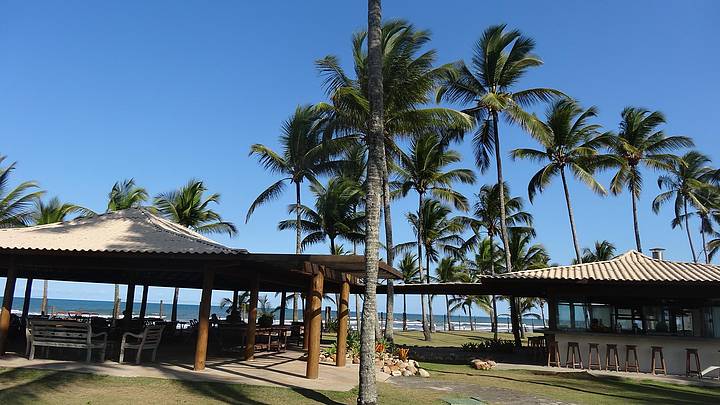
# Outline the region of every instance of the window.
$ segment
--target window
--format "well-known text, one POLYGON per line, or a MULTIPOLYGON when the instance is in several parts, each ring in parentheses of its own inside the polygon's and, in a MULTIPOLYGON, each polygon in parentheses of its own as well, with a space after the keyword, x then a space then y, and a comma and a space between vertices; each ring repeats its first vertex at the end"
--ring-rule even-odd
POLYGON ((590 329, 595 332, 610 332, 613 322, 612 321, 612 309, 609 305, 599 304, 590 304, 589 308, 590 314, 590 329))
POLYGON ((582 303, 559 303, 557 307, 558 308, 557 327, 560 329, 587 329, 588 327, 587 321, 588 317, 586 311, 586 306, 582 303))
POLYGON ((570 303, 558 303, 558 312, 557 327, 560 329, 568 329, 572 328, 571 305, 570 303))

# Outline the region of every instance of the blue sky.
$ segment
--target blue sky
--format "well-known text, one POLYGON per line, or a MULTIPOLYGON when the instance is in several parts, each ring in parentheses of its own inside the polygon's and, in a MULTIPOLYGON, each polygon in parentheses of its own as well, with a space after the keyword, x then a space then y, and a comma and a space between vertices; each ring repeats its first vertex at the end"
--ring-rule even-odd
MULTIPOLYGON (((211 190, 223 194, 218 211, 239 226, 239 235, 232 239, 217 237, 221 242, 259 252, 292 252, 294 233, 276 231, 273 225, 285 217, 285 205, 293 199, 290 192, 276 203, 259 209, 247 225, 243 219, 251 200, 274 179, 247 156, 250 144, 260 142, 276 147, 280 126, 297 105, 326 100, 313 61, 328 54, 338 55, 349 69, 351 33, 366 27, 366 2, 325 1, 301 2, 158 2, 7 2, 0 3, 0 153, 19 163, 14 180, 36 179, 49 194, 102 212, 108 191, 116 180, 133 177, 153 194, 177 188, 191 178, 202 178, 211 190)), ((387 1, 384 5, 384 18, 403 18, 432 33, 431 47, 438 50, 438 64, 469 58, 475 41, 486 26, 503 22, 533 37, 545 65, 529 74, 520 85, 555 87, 601 111, 597 123, 616 130, 621 109, 629 104, 663 111, 668 117, 667 133, 693 136, 699 149, 718 161, 716 114, 719 109, 717 70, 720 60, 717 49, 719 6, 716 2, 560 2, 387 1)), ((634 247, 629 195, 599 198, 574 181, 571 186, 581 244, 586 247, 601 238, 614 242, 621 252, 634 247)), ((564 202, 559 184, 552 185, 531 206, 539 239, 548 249, 554 262, 567 263, 573 255, 564 202)), ((690 254, 683 232, 669 228, 670 211, 652 214, 649 201, 658 193, 654 173, 648 173, 640 206, 640 223, 644 247, 663 246, 671 259, 689 260, 690 254)), ((112 286, 91 286, 51 282, 51 298, 112 299, 112 286)), ((526 183, 538 166, 505 159, 506 175, 514 194, 526 197, 526 183)), ((402 216, 413 207, 414 197, 394 204, 397 242, 413 238, 402 216)), ((504 155, 512 148, 536 146, 519 128, 502 127, 504 155)), ((150 301, 169 300, 170 289, 151 289, 150 301)), ((470 142, 457 147, 465 155, 464 167, 473 167, 470 142)), ((197 302, 198 292, 187 290, 181 297, 182 302, 197 302)), ((480 176, 480 184, 493 182, 493 171, 480 176)), ((457 188, 471 195, 479 186, 457 188)), ((326 246, 316 246, 312 251, 326 253, 326 246)), ((16 296, 20 296, 24 283, 18 283, 16 296)), ((41 294, 37 284, 33 296, 41 294)))

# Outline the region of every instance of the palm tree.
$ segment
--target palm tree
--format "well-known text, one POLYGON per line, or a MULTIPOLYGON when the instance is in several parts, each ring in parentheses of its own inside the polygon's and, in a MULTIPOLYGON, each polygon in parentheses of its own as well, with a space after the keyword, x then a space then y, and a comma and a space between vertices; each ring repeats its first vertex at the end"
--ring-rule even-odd
POLYGON ((468 319, 471 331, 475 330, 473 322, 472 312, 472 308, 475 299, 474 296, 456 296, 448 301, 446 295, 446 299, 448 311, 448 324, 450 324, 450 314, 458 310, 462 310, 466 314, 468 315, 468 319))
MULTIPOLYGON (((62 203, 58 197, 53 197, 46 203, 39 198, 34 200, 34 209, 30 214, 29 218, 32 225, 46 225, 66 221, 68 217, 75 214, 82 215, 93 215, 94 213, 90 210, 74 204, 68 203, 62 203)), ((41 313, 45 315, 47 310, 48 280, 43 280, 43 292, 41 304, 41 313)))
MULTIPOLYGON (((478 124, 474 138, 476 163, 483 172, 490 167, 490 153, 494 151, 498 184, 504 184, 499 131, 499 116, 503 115, 508 122, 518 124, 524 129, 529 130, 537 125, 537 119, 523 109, 540 101, 547 102, 558 96, 565 96, 562 92, 548 88, 533 88, 513 92, 513 87, 525 74, 531 68, 540 66, 543 62, 539 57, 533 54, 535 43, 533 39, 522 35, 518 30, 506 30, 506 24, 492 26, 486 29, 476 44, 470 67, 461 61, 455 63, 438 92, 436 97, 438 101, 443 100, 471 105, 465 112, 473 116, 478 124)), ((501 218, 506 218, 505 197, 502 193, 498 195, 501 218)), ((506 223, 501 220, 501 235, 505 247, 509 242, 506 223)), ((511 258, 506 256, 505 261, 507 269, 511 271, 511 258)))
POLYGON ((678 159, 674 159, 669 162, 668 174, 660 175, 657 181, 660 190, 668 190, 659 194, 653 201, 652 205, 653 211, 657 214, 662 206, 674 198, 674 218, 672 222, 673 228, 677 226, 684 227, 686 231, 691 252, 694 263, 698 260, 695 250, 689 224, 688 203, 700 212, 708 211, 702 193, 703 191, 712 187, 707 181, 714 173, 708 165, 711 159, 697 151, 690 151, 678 159))
MULTIPOLYGON (((472 127, 472 118, 452 109, 441 107, 424 107, 430 100, 429 96, 436 86, 445 68, 434 68, 436 50, 422 51, 430 39, 429 31, 416 30, 414 26, 403 20, 392 20, 382 24, 380 45, 382 62, 383 130, 384 146, 381 159, 382 197, 387 263, 394 264, 394 250, 391 207, 390 174, 397 152, 395 138, 420 133, 432 128, 451 128, 460 133, 472 127)), ((368 33, 360 32, 353 35, 352 44, 355 79, 343 70, 337 57, 328 56, 317 61, 316 65, 325 79, 324 87, 333 104, 324 107, 333 113, 333 129, 340 133, 349 133, 364 137, 369 133, 370 117, 369 55, 363 49, 368 33)), ((392 340, 392 325, 393 307, 392 280, 388 280, 386 339, 392 340)))
MULTIPOLYGON (((473 260, 466 260, 465 266, 468 268, 468 280, 476 283, 480 276, 485 275, 490 275, 494 274, 494 269, 500 267, 498 262, 502 260, 498 255, 498 250, 496 250, 491 239, 486 237, 476 243, 476 248, 473 260)), ((494 334, 494 339, 498 340, 496 295, 482 296, 488 299, 488 304, 486 312, 491 316, 491 330, 494 334)), ((497 199, 492 200, 497 202, 497 199)))
MULTIPOLYGON (((461 194, 452 188, 454 183, 459 182, 471 185, 475 180, 474 172, 468 169, 448 169, 449 166, 461 160, 460 154, 453 150, 448 149, 446 144, 438 134, 428 133, 413 139, 409 154, 401 153, 397 170, 398 180, 394 183, 400 194, 404 196, 408 194, 410 190, 415 190, 418 195, 418 213, 415 218, 421 217, 426 194, 430 193, 434 197, 440 200, 450 202, 458 209, 467 210, 467 199, 461 194)), ((425 275, 422 265, 422 249, 424 234, 423 221, 418 221, 416 231, 418 255, 418 265, 420 277, 429 280, 425 275)), ((430 330, 426 322, 425 301, 421 295, 422 307, 423 329, 426 341, 431 339, 430 330)))
MULTIPOLYGON (((448 283, 460 281, 461 275, 465 270, 458 262, 458 260, 452 257, 444 257, 438 264, 436 271, 437 271, 437 281, 443 283, 448 283)), ((449 296, 445 293, 447 320, 448 330, 452 330, 451 316, 452 312, 450 304, 449 296)))
MULTIPOLYGON (((354 211, 361 197, 361 191, 355 183, 341 178, 331 178, 326 187, 318 183, 312 183, 310 187, 316 198, 315 209, 305 206, 300 207, 303 219, 301 223, 302 228, 307 234, 302 241, 303 251, 307 246, 323 242, 328 238, 330 242, 330 254, 337 254, 336 239, 341 237, 351 242, 355 243, 363 239, 362 225, 364 221, 364 214, 354 211)), ((279 222, 278 230, 295 229, 297 224, 296 220, 287 220, 279 222)), ((290 206, 290 211, 294 212, 296 206, 290 206)))
POLYGON ((681 147, 691 147, 694 143, 686 136, 666 136, 664 131, 656 129, 666 121, 664 115, 658 111, 651 112, 642 108, 626 107, 621 114, 620 133, 609 138, 609 150, 613 160, 612 165, 617 167, 617 172, 612 179, 610 189, 612 193, 617 195, 626 187, 631 194, 634 230, 637 250, 642 253, 642 249, 640 235, 637 212, 637 200, 641 194, 643 180, 640 168, 643 166, 658 170, 668 170, 672 165, 671 161, 678 158, 670 153, 681 147))
POLYGON ((512 158, 533 160, 539 162, 548 163, 531 178, 528 187, 528 195, 531 202, 537 192, 542 192, 550 183, 553 177, 559 175, 562 181, 567 210, 570 223, 572 239, 577 261, 582 261, 580 246, 578 240, 575 222, 566 175, 566 169, 572 173, 574 177, 584 183, 596 193, 604 196, 608 193, 603 186, 593 177, 594 166, 598 159, 597 149, 602 145, 607 136, 598 132, 600 125, 588 123, 589 119, 597 115, 596 107, 591 107, 584 111, 576 101, 569 99, 562 99, 553 103, 546 112, 546 121, 531 129, 532 134, 545 150, 523 148, 512 150, 512 158))
MULTIPOLYGON (((137 186, 134 179, 130 178, 114 184, 108 196, 108 202, 106 211, 109 212, 140 207, 147 201, 149 196, 146 189, 137 186)), ((115 284, 115 290, 113 310, 113 316, 116 320, 120 314, 120 289, 119 284, 115 284)))
MULTIPOLYGON (((616 248, 614 244, 606 240, 596 241, 592 249, 590 248, 584 248, 583 250, 582 263, 589 263, 593 262, 606 261, 611 259, 615 256, 616 248)), ((580 262, 574 261, 573 264, 577 264, 580 262)))
MULTIPOLYGON (((497 184, 494 185, 483 185, 477 195, 472 217, 465 218, 473 233, 471 237, 467 239, 462 249, 462 253, 467 253, 475 249, 484 256, 483 262, 488 265, 481 268, 476 266, 484 274, 494 275, 500 267, 496 259, 496 248, 495 237, 502 237, 502 224, 504 223, 510 226, 519 227, 524 226, 530 228, 532 224, 532 215, 523 210, 523 200, 519 197, 510 197, 509 189, 506 184, 502 186, 506 210, 505 221, 501 221, 500 199, 501 187, 497 184)), ((492 294, 493 312, 493 330, 496 340, 498 332, 498 325, 496 301, 496 296, 492 294)))
MULTIPOLYGON (((347 139, 337 140, 326 140, 325 135, 327 120, 322 109, 309 105, 297 107, 292 116, 284 122, 280 138, 281 152, 279 153, 262 144, 255 144, 251 146, 250 156, 257 156, 260 163, 265 169, 283 177, 265 189, 253 202, 249 208, 246 217, 246 223, 257 207, 280 197, 284 191, 288 182, 295 185, 296 224, 301 224, 301 185, 305 180, 316 181, 316 176, 332 172, 337 166, 338 162, 331 160, 333 156, 342 151, 342 147, 347 145, 347 139)), ((301 253, 302 226, 296 226, 296 255, 301 253)), ((294 293, 293 298, 293 321, 298 321, 298 309, 299 293, 294 293)))
MULTIPOLYGON (((237 231, 233 223, 222 220, 220 214, 209 208, 210 204, 220 204, 220 194, 214 193, 208 196, 204 195, 207 189, 201 180, 192 179, 184 186, 177 190, 157 195, 154 201, 154 206, 161 215, 165 218, 202 234, 226 233, 232 237, 237 231)), ((179 289, 175 287, 171 319, 174 323, 177 318, 177 304, 179 296, 179 289)))
MULTIPOLYGON (((404 284, 411 284, 421 282, 419 278, 417 264, 417 260, 414 254, 406 252, 398 264, 398 269, 402 272, 404 284)), ((407 309, 406 294, 403 294, 403 331, 407 331, 407 309)))
MULTIPOLYGON (((15 170, 16 162, 12 162, 8 167, 0 167, 0 228, 19 227, 25 226, 31 223, 30 217, 33 212, 33 203, 45 193, 38 189, 37 183, 33 181, 26 181, 21 183, 14 188, 10 189, 8 185, 11 173, 15 170)), ((7 156, 0 156, 0 166, 5 160, 7 156)))

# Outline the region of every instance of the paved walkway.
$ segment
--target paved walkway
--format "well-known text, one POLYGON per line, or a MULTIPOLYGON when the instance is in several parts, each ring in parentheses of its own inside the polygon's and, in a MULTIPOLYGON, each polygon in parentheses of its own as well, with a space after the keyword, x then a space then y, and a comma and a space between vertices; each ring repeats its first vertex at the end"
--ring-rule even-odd
MULTIPOLYGON (((131 363, 119 364, 113 361, 86 363, 79 361, 40 359, 29 360, 14 354, 8 354, 0 359, 0 367, 15 368, 26 368, 99 374, 120 377, 147 377, 209 382, 217 382, 281 387, 294 387, 315 390, 349 391, 358 385, 358 365, 348 365, 342 369, 329 364, 320 364, 319 379, 312 380, 305 378, 305 361, 301 359, 303 352, 288 351, 284 353, 259 353, 254 361, 246 362, 231 358, 210 357, 206 362, 206 370, 199 372, 192 371, 192 359, 162 359, 160 355, 157 363, 144 363, 137 366, 131 363)), ((389 377, 385 374, 378 372, 378 380, 384 381, 389 377)))

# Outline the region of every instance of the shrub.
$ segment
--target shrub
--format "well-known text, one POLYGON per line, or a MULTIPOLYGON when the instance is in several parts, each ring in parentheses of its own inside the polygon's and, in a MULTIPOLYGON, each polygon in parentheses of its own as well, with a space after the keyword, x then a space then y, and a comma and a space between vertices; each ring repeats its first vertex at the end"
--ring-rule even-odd
POLYGON ((510 340, 504 340, 500 339, 496 340, 492 339, 479 342, 471 342, 465 343, 461 345, 461 350, 469 352, 482 352, 505 353, 512 353, 514 350, 514 342, 510 340))

